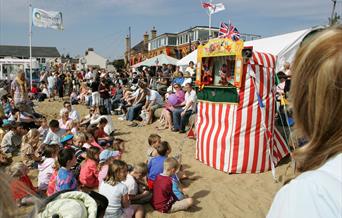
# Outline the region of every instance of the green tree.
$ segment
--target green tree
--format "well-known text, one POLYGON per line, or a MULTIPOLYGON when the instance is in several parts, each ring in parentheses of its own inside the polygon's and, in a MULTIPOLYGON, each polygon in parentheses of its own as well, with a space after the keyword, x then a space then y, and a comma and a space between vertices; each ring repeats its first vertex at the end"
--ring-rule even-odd
POLYGON ((124 59, 116 59, 118 60, 114 60, 113 63, 114 67, 118 70, 124 68, 124 59))
POLYGON ((334 16, 332 17, 334 18, 328 18, 329 22, 329 23, 331 26, 337 24, 339 24, 341 21, 341 16, 339 15, 335 12, 334 16))

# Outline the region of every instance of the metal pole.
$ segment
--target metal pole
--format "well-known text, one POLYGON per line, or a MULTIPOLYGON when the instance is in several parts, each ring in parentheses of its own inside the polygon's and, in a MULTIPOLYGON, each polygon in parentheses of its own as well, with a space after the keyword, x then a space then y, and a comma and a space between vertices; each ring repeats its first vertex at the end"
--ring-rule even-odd
POLYGON ((192 29, 191 28, 193 27, 190 27, 189 34, 189 53, 191 53, 191 41, 192 29))
MULTIPOLYGON (((209 40, 211 37, 211 15, 212 15, 210 11, 211 10, 208 10, 209 16, 209 40)), ((212 0, 208 1, 211 3, 209 4, 212 4, 212 0)))
POLYGON ((31 0, 30 0, 29 7, 29 44, 30 66, 30 86, 32 89, 32 9, 31 0))
POLYGON ((129 66, 131 66, 131 28, 129 25, 129 41, 128 45, 129 43, 128 57, 129 62, 129 66))
POLYGON ((335 13, 336 3, 337 1, 336 0, 332 0, 333 3, 333 7, 330 20, 330 25, 333 25, 333 21, 335 13))

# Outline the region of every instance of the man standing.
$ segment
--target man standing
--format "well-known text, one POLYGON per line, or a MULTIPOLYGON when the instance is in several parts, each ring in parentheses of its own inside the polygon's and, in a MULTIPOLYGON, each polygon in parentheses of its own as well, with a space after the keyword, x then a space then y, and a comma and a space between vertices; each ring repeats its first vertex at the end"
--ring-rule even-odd
POLYGON ((186 91, 185 96, 185 101, 181 104, 185 106, 181 108, 175 108, 172 112, 173 119, 173 123, 174 127, 173 127, 172 131, 176 132, 179 131, 179 133, 185 133, 185 127, 188 123, 190 117, 193 112, 195 112, 196 108, 196 101, 197 97, 195 91, 190 83, 187 83, 185 86, 186 91))

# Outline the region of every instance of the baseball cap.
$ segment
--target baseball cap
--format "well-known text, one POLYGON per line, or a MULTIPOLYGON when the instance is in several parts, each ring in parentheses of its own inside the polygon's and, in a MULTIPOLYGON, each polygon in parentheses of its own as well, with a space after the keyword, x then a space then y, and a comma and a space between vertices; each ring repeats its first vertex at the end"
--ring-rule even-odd
POLYGON ((62 143, 62 144, 72 139, 73 139, 73 135, 71 134, 67 134, 69 135, 65 135, 61 140, 60 143, 62 143))

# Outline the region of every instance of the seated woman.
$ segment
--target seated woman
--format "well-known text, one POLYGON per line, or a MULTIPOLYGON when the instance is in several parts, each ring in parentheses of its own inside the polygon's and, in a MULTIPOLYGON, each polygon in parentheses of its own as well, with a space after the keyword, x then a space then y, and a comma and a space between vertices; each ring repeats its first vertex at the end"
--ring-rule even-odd
POLYGON ((62 108, 60 112, 60 117, 62 117, 58 120, 60 129, 62 129, 66 131, 68 131, 70 126, 71 126, 72 119, 70 118, 69 117, 69 112, 66 108, 62 108))
POLYGON ((185 96, 184 92, 181 87, 180 84, 174 84, 173 86, 174 92, 175 93, 168 96, 168 100, 164 107, 161 115, 161 119, 165 119, 164 125, 157 129, 163 130, 164 129, 171 129, 173 125, 172 124, 172 112, 174 109, 175 108, 179 108, 184 101, 185 96))

